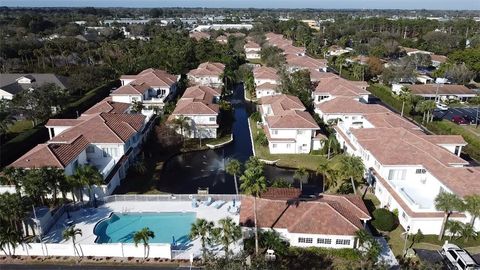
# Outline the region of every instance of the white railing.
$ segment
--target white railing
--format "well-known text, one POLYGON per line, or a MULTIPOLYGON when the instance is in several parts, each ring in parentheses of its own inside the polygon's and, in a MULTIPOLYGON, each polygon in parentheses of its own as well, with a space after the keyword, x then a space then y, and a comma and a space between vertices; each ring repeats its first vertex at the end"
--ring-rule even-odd
POLYGON ((243 195, 227 194, 171 194, 149 195, 137 195, 133 194, 131 195, 116 195, 106 196, 101 199, 104 203, 128 201, 141 201, 145 202, 152 201, 191 201, 194 199, 202 201, 206 201, 209 197, 215 200, 231 201, 235 199, 236 201, 240 201, 243 195))

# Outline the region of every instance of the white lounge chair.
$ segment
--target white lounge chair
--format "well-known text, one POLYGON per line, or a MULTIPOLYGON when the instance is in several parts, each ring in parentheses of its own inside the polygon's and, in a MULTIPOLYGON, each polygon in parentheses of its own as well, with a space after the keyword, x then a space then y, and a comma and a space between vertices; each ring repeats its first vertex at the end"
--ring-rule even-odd
POLYGON ((213 202, 212 206, 216 208, 216 209, 220 209, 225 203, 225 201, 219 200, 214 202, 213 202))
POLYGON ((207 206, 210 206, 214 201, 212 197, 208 197, 206 201, 203 203, 207 206))

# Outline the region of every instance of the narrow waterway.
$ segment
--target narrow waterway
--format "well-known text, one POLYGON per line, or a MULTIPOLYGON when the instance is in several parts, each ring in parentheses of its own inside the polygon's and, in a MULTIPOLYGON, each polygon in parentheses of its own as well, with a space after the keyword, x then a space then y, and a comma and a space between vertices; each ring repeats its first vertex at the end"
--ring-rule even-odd
MULTIPOLYGON (((229 159, 233 158, 243 162, 253 155, 250 134, 248 124, 248 115, 247 108, 250 104, 245 101, 243 85, 239 84, 235 87, 231 102, 234 108, 235 121, 233 125, 233 131, 234 141, 230 144, 224 147, 218 149, 193 152, 181 154, 175 156, 164 164, 161 180, 158 184, 158 189, 165 192, 176 193, 196 193, 199 188, 208 188, 210 193, 217 194, 230 194, 235 193, 235 189, 233 177, 225 173, 225 166, 229 159)), ((276 179, 282 179, 291 182, 293 181, 294 170, 281 168, 269 165, 265 165, 265 175, 268 181, 272 181, 276 179)), ((303 185, 305 193, 317 193, 321 191, 321 179, 314 176, 307 183, 303 185)), ((298 186, 297 182, 294 186, 298 186)))

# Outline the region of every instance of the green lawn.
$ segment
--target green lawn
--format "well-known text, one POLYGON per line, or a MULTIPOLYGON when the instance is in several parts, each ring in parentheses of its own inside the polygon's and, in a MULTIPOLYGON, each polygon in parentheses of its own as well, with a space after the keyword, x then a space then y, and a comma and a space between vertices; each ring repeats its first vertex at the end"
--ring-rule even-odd
POLYGON ((15 121, 13 125, 9 126, 9 132, 14 133, 20 133, 22 132, 30 129, 33 128, 33 125, 31 120, 17 120, 19 121, 15 121))
MULTIPOLYGON (((258 158, 267 160, 272 161, 277 161, 276 163, 278 166, 292 168, 298 168, 303 167, 309 170, 315 171, 320 163, 325 161, 325 157, 321 155, 305 154, 270 154, 268 147, 262 145, 258 143, 254 139, 254 145, 255 153, 258 158)), ((253 139, 257 133, 258 135, 258 129, 254 121, 250 120, 250 126, 252 134, 253 139)))

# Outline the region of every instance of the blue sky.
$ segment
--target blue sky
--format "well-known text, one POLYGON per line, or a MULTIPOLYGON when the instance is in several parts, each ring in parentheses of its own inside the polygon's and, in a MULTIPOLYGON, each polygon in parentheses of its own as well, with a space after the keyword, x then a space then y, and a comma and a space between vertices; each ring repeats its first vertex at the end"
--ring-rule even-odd
POLYGON ((329 9, 333 8, 338 9, 438 9, 450 9, 457 10, 461 9, 472 10, 480 10, 480 0, 380 0, 268 0, 264 1, 252 0, 0 0, 0 6, 46 7, 82 7, 86 6, 105 7, 143 7, 147 8, 152 7, 229 7, 246 8, 250 7, 259 8, 322 8, 329 9))

